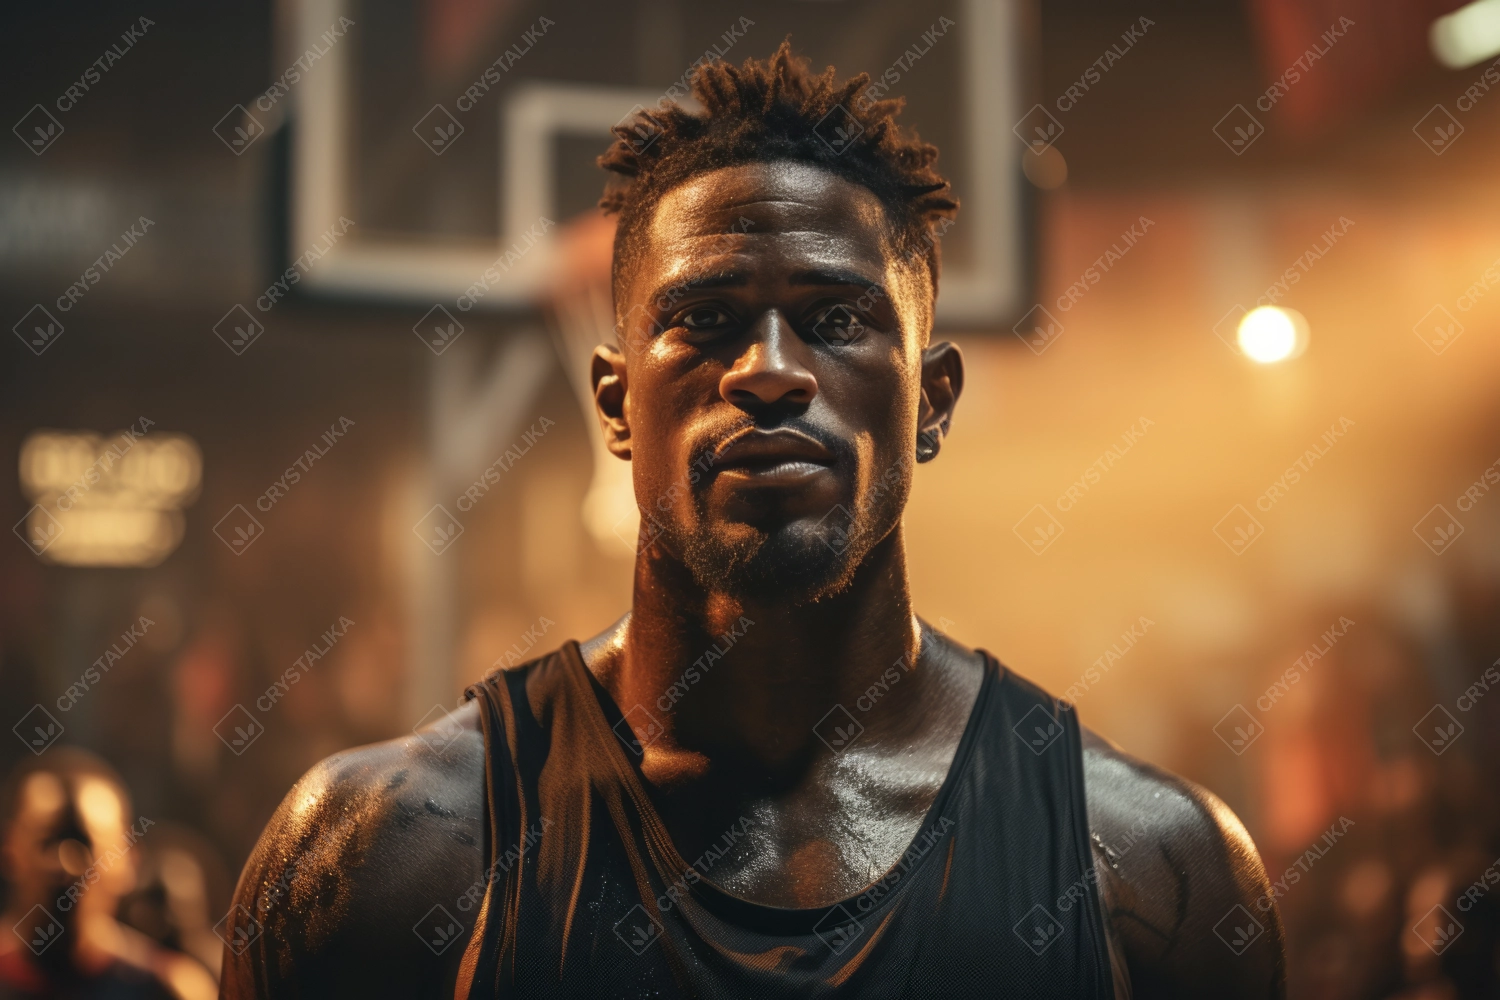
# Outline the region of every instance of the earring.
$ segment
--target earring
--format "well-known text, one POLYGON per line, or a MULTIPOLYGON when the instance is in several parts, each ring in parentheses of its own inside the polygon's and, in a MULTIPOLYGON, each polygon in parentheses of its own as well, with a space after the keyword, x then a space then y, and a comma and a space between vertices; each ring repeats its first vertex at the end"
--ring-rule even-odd
POLYGON ((935 429, 928 431, 922 431, 917 434, 916 458, 919 463, 927 463, 937 456, 941 442, 941 432, 935 429))

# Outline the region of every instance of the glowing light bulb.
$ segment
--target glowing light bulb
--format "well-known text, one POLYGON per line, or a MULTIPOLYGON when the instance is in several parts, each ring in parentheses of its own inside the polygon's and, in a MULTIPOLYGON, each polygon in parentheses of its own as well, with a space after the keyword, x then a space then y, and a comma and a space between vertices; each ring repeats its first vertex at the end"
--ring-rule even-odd
POLYGON ((1433 21, 1429 30, 1430 48, 1439 62, 1450 69, 1462 69, 1479 63, 1500 53, 1500 0, 1477 0, 1433 21))
POLYGON ((1243 316, 1238 327, 1237 338, 1240 348, 1247 357, 1259 363, 1270 364, 1298 356, 1306 346, 1307 326, 1305 319, 1297 311, 1273 306, 1263 306, 1250 311, 1243 316))

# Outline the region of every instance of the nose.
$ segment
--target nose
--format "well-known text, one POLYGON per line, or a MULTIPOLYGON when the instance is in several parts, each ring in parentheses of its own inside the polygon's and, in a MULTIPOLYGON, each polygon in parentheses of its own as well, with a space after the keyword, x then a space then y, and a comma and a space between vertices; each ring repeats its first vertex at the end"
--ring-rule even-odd
POLYGON ((752 413, 778 406, 806 407, 818 393, 817 379, 807 366, 809 346, 791 327, 779 310, 771 309, 765 312, 748 332, 748 343, 744 352, 721 378, 720 391, 722 398, 734 405, 752 413))

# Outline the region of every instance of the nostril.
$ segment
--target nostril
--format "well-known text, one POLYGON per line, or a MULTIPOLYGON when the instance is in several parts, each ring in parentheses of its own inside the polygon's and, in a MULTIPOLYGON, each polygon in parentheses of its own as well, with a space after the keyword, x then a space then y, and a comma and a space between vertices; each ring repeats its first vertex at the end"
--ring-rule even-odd
POLYGON ((721 382, 721 395, 727 401, 743 407, 769 406, 779 404, 806 405, 817 392, 817 381, 807 372, 763 371, 753 373, 728 373, 721 382))
POLYGON ((721 380, 720 393, 725 400, 746 409, 778 405, 806 406, 817 393, 817 381, 807 366, 809 358, 805 344, 779 309, 770 308, 752 324, 745 350, 721 380))

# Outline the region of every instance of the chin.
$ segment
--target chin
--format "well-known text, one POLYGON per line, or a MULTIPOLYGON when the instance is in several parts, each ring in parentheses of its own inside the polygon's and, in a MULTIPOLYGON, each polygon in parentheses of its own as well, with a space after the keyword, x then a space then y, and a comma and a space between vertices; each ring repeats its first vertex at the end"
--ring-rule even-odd
POLYGON ((843 532, 823 523, 799 520, 768 530, 738 524, 733 531, 717 526, 703 526, 685 537, 672 539, 672 546, 701 588, 744 599, 806 605, 834 596, 848 588, 873 541, 858 522, 843 532))

